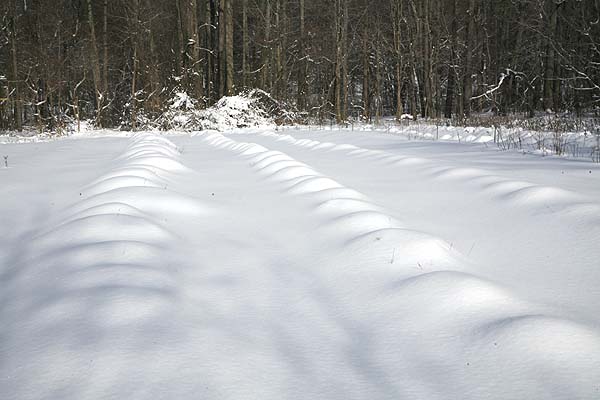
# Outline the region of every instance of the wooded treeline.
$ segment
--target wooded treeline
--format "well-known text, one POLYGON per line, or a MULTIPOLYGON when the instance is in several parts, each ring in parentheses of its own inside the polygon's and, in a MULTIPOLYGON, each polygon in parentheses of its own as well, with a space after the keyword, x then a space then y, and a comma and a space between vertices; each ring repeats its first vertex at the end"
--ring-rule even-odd
POLYGON ((234 94, 248 88, 259 88, 296 107, 303 115, 341 120, 351 117, 372 118, 390 114, 432 118, 461 118, 480 112, 533 114, 538 111, 597 113, 600 105, 600 0, 194 0, 1 0, 0 11, 0 129, 21 129, 24 124, 59 130, 68 120, 93 119, 98 126, 132 128, 145 119, 160 114, 175 91, 184 91, 197 100, 199 108, 209 106, 225 95, 234 94))

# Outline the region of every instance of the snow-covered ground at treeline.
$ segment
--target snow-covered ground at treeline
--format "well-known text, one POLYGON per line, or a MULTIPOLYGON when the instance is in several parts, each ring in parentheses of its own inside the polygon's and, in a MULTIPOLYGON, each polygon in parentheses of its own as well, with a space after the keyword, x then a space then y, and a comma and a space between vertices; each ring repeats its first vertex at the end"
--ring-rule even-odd
POLYGON ((225 133, 209 132, 163 136, 151 133, 1 144, 0 184, 0 399, 370 399, 600 399, 600 166, 584 161, 500 151, 482 143, 411 141, 395 135, 354 132, 259 129, 225 133))

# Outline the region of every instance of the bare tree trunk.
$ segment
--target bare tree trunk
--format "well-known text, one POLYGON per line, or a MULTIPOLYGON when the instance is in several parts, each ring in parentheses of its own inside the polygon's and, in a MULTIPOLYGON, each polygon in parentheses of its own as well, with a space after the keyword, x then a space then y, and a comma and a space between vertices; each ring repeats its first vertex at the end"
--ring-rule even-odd
POLYGON ((151 112, 158 112, 161 106, 160 83, 159 71, 158 66, 158 58, 156 52, 156 46, 153 32, 149 31, 149 37, 150 51, 151 63, 149 66, 150 82, 151 92, 149 98, 149 105, 151 112))
POLYGON ((72 103, 73 112, 77 122, 77 131, 80 132, 80 119, 81 121, 80 114, 79 99, 78 90, 80 86, 84 83, 86 79, 85 70, 84 71, 84 75, 82 79, 77 83, 71 91, 72 103))
POLYGON ((214 94, 215 86, 214 82, 215 70, 215 58, 214 54, 215 46, 215 10, 213 1, 209 0, 205 0, 205 11, 206 16, 205 23, 207 25, 206 30, 206 36, 205 45, 209 50, 207 54, 206 77, 206 88, 205 86, 207 103, 212 104, 214 100, 214 94))
POLYGON ((347 120, 348 104, 348 89, 349 85, 348 66, 348 31, 349 17, 348 0, 343 0, 343 11, 344 15, 342 25, 342 47, 343 51, 342 60, 342 107, 341 118, 343 121, 347 120))
POLYGON ((366 120, 370 120, 371 116, 370 107, 370 62, 369 64, 370 53, 368 43, 367 26, 363 33, 363 77, 362 92, 363 114, 363 118, 366 120))
POLYGON ((465 116, 469 117, 471 113, 472 107, 471 108, 473 93, 472 89, 473 83, 473 53, 475 46, 475 22, 476 0, 469 0, 468 16, 467 17, 468 20, 466 34, 466 39, 465 70, 463 90, 463 111, 465 116))
POLYGON ((447 77, 447 87, 445 103, 445 109, 444 116, 449 119, 452 117, 456 82, 456 67, 457 62, 456 58, 457 32, 456 0, 450 0, 450 32, 449 30, 450 38, 450 60, 448 64, 447 77))
POLYGON ((335 87, 334 94, 336 121, 339 123, 347 119, 348 76, 347 56, 348 4, 348 0, 336 0, 335 19, 335 40, 336 48, 335 71, 335 87))
POLYGON ((375 102, 375 107, 376 123, 379 125, 382 114, 382 100, 381 87, 382 83, 381 62, 382 62, 381 55, 380 42, 381 44, 380 30, 379 28, 380 24, 378 24, 378 31, 376 48, 375 69, 375 94, 374 98, 375 102))
POLYGON ((137 90, 136 86, 137 82, 138 66, 138 50, 137 39, 135 39, 134 47, 133 52, 132 80, 131 89, 131 123, 132 129, 134 132, 137 128, 137 90))
POLYGON ((308 64, 307 61, 307 57, 305 23, 305 0, 299 0, 299 4, 300 10, 299 9, 300 27, 300 58, 298 70, 297 81, 298 90, 297 99, 298 109, 304 112, 307 106, 306 100, 308 64))
POLYGON ((410 106, 413 117, 416 120, 419 114, 422 102, 420 102, 421 95, 418 71, 419 69, 419 61, 418 56, 420 48, 419 41, 421 37, 421 28, 420 15, 415 4, 414 0, 410 2, 411 18, 408 19, 413 23, 409 27, 408 31, 409 35, 408 41, 409 51, 409 78, 410 106))
POLYGON ((234 39, 233 35, 234 31, 233 20, 233 11, 232 0, 220 0, 225 2, 225 32, 226 74, 225 94, 229 96, 234 95, 234 47, 233 43, 234 39))
POLYGON ((23 127, 23 102, 21 97, 22 95, 20 88, 20 81, 18 71, 17 41, 17 14, 14 2, 12 2, 12 10, 10 22, 11 33, 10 36, 11 46, 12 76, 13 89, 15 93, 14 115, 15 121, 15 126, 18 131, 22 131, 23 127))
MULTIPOLYGON (((39 74, 39 79, 37 80, 36 91, 36 113, 38 125, 38 129, 40 133, 43 132, 45 123, 49 122, 50 127, 52 128, 52 120, 49 121, 50 113, 48 87, 48 71, 45 67, 39 74)), ((48 65, 48 61, 47 56, 44 50, 44 45, 43 41, 45 38, 42 28, 41 19, 41 13, 36 13, 36 27, 37 33, 38 55, 40 61, 42 65, 48 65)))
POLYGON ((139 4, 139 0, 129 0, 132 8, 132 12, 133 16, 130 24, 133 32, 131 37, 133 50, 132 59, 132 70, 130 99, 131 105, 131 127, 134 132, 137 128, 137 83, 138 67, 139 63, 138 58, 139 23, 139 13, 140 9, 139 4))
POLYGON ((102 90, 104 85, 102 83, 101 73, 95 28, 95 22, 93 14, 92 0, 87 0, 88 10, 88 22, 90 30, 91 48, 91 54, 92 70, 96 101, 96 123, 101 127, 103 126, 102 115, 103 104, 104 100, 102 90))
POLYGON ((547 0, 546 4, 549 20, 546 39, 546 61, 544 77, 544 108, 547 110, 555 110, 554 103, 555 69, 555 50, 554 45, 552 42, 556 33, 558 14, 560 5, 556 4, 554 0, 547 0))
MULTIPOLYGON (((517 33, 512 50, 512 55, 510 58, 510 66, 511 70, 518 71, 517 65, 519 61, 518 56, 523 38, 523 34, 526 16, 524 12, 521 12, 521 15, 518 20, 518 28, 517 33)), ((514 100, 515 94, 518 94, 520 85, 521 85, 520 80, 516 79, 515 74, 511 73, 506 90, 504 112, 509 113, 514 100)), ((507 26, 506 30, 508 35, 512 34, 507 21, 507 26)), ((529 102, 525 101, 526 107, 530 107, 529 102)), ((509 41, 507 38, 507 44, 509 41)))
POLYGON ((280 21, 281 25, 280 32, 279 36, 281 44, 280 61, 281 62, 280 69, 281 82, 280 89, 280 95, 282 99, 287 98, 288 94, 288 82, 287 57, 287 40, 289 33, 287 7, 288 0, 281 0, 281 10, 280 21))
POLYGON ((411 82, 415 98, 414 100, 415 108, 413 113, 415 120, 420 113, 421 117, 426 117, 425 96, 425 72, 426 68, 425 55, 426 49, 423 25, 423 0, 416 4, 414 0, 411 0, 410 4, 412 13, 411 18, 413 25, 410 30, 411 36, 409 41, 410 45, 410 51, 412 68, 411 75, 411 82))
POLYGON ((402 17, 403 19, 402 10, 402 2, 392 0, 392 4, 391 4, 393 19, 394 49, 396 58, 396 109, 396 119, 400 120, 403 113, 402 88, 403 79, 402 74, 403 67, 402 52, 402 17))
POLYGON ((443 108, 442 105, 442 84, 440 74, 440 58, 442 54, 441 50, 446 40, 441 30, 436 25, 436 21, 441 21, 445 13, 442 9, 443 2, 437 1, 430 2, 430 10, 431 14, 429 23, 432 37, 432 43, 431 76, 431 84, 432 92, 431 97, 432 111, 432 115, 435 119, 441 117, 443 108))
POLYGON ((248 48, 248 0, 242 0, 242 34, 243 40, 242 47, 242 86, 247 89, 248 83, 248 66, 247 66, 248 48))
POLYGON ((422 24, 422 29, 421 33, 423 40, 423 45, 422 49, 423 57, 423 102, 424 100, 423 109, 423 116, 429 118, 433 116, 432 97, 433 99, 432 86, 432 67, 431 56, 432 58, 431 49, 431 34, 429 21, 430 17, 430 0, 422 0, 422 12, 421 16, 422 24))
POLYGON ((181 24, 179 37, 181 42, 180 50, 182 50, 182 63, 184 82, 186 90, 193 95, 194 98, 201 99, 203 95, 202 84, 200 76, 198 72, 200 61, 200 47, 198 31, 198 9, 196 0, 178 0, 180 3, 178 7, 179 20, 181 24))
MULTIPOLYGON (((57 102, 58 114, 57 119, 58 129, 61 130, 63 129, 63 106, 62 102, 63 90, 63 84, 64 80, 63 75, 63 48, 62 35, 61 28, 63 23, 62 18, 59 22, 59 28, 57 33, 58 47, 57 55, 58 61, 58 70, 57 74, 58 78, 57 97, 57 102)), ((61 132, 58 133, 61 134, 61 132)))
POLYGON ((339 123, 342 121, 342 111, 341 109, 342 105, 341 96, 342 76, 341 78, 342 70, 342 60, 343 56, 342 51, 342 21, 343 17, 342 12, 342 7, 341 2, 344 0, 336 0, 335 5, 335 49, 336 53, 335 62, 335 83, 334 94, 335 110, 336 122, 339 123))
POLYGON ((177 16, 177 35, 179 48, 176 54, 176 68, 180 78, 185 76, 185 68, 183 58, 184 58, 185 48, 183 28, 182 11, 181 7, 180 0, 175 0, 175 4, 177 16))
POLYGON ((108 0, 104 0, 103 9, 103 80, 103 94, 105 98, 108 93, 108 31, 108 0))
POLYGON ((226 32, 225 9, 225 0, 218 0, 218 69, 219 89, 218 93, 220 98, 225 96, 226 90, 226 55, 225 51, 226 45, 226 32))
POLYGON ((283 78, 282 74, 283 68, 282 66, 283 62, 282 60, 283 46, 282 40, 283 36, 281 26, 281 0, 275 0, 275 19, 274 24, 277 30, 277 38, 276 40, 277 44, 275 50, 275 84, 274 93, 277 98, 281 98, 283 90, 283 78))
POLYGON ((270 52, 271 42, 271 0, 264 0, 264 5, 265 9, 264 14, 265 21, 264 32, 264 42, 262 50, 262 61, 261 86, 263 90, 267 91, 271 90, 270 84, 271 64, 270 60, 271 56, 271 50, 270 52))

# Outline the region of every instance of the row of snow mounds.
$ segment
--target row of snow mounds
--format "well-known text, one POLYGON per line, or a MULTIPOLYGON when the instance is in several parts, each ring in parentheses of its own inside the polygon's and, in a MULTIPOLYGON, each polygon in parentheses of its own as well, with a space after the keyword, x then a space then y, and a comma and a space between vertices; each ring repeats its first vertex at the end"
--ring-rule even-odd
MULTIPOLYGON (((370 378, 380 386, 370 394, 370 398, 493 399, 597 399, 600 394, 600 335, 593 329, 571 320, 553 316, 552 310, 522 301, 497 284, 461 271, 461 264, 468 262, 451 250, 443 240, 404 227, 364 195, 343 185, 285 154, 254 143, 238 142, 222 135, 213 133, 200 136, 210 145, 231 151, 246 159, 257 173, 281 186, 285 194, 304 198, 313 211, 309 217, 323 222, 316 229, 325 235, 324 248, 340 248, 337 259, 323 260, 332 268, 322 268, 320 274, 328 278, 332 285, 343 287, 340 302, 354 309, 343 314, 354 314, 346 323, 355 334, 348 339, 360 348, 352 350, 356 364, 368 368, 370 378)), ((332 145, 311 143, 310 146, 333 149, 332 145)), ((370 150, 352 149, 355 154, 365 154, 370 150)), ((392 157, 379 153, 384 160, 392 157)))
POLYGON ((577 193, 557 187, 537 184, 526 181, 510 179, 496 175, 481 169, 472 168, 444 167, 427 167, 426 172, 431 177, 437 179, 458 181, 468 185, 474 185, 477 191, 500 201, 507 206, 514 207, 527 207, 538 211, 546 210, 554 216, 563 217, 575 217, 583 222, 595 225, 600 224, 600 202, 577 193))
POLYGON ((381 162, 385 164, 396 165, 419 165, 430 163, 426 158, 418 157, 403 156, 394 154, 381 150, 369 149, 346 143, 340 144, 329 142, 323 142, 311 139, 298 139, 288 134, 284 134, 265 131, 261 131, 259 134, 272 139, 313 150, 330 151, 338 151, 343 152, 350 156, 372 160, 381 162))
POLYGON ((317 229, 332 241, 344 247, 347 253, 355 253, 357 257, 372 263, 377 263, 391 265, 395 268, 408 267, 417 271, 425 269, 440 270, 460 268, 461 255, 451 249, 451 245, 440 239, 419 231, 406 228, 397 220, 363 194, 341 184, 335 180, 320 173, 307 164, 298 161, 284 153, 270 150, 258 144, 238 142, 228 138, 219 133, 209 133, 202 136, 207 143, 221 148, 230 150, 249 158, 248 162, 258 174, 280 185, 285 195, 302 196, 310 203, 314 214, 321 222, 317 229), (401 243, 401 247, 396 247, 395 243, 401 243))
POLYGON ((548 210, 552 210, 553 215, 570 217, 575 216, 586 222, 594 224, 600 223, 600 205, 598 201, 567 190, 551 186, 541 185, 525 181, 515 180, 499 176, 487 170, 478 168, 466 168, 450 166, 440 166, 438 162, 434 162, 425 158, 401 156, 382 150, 367 149, 351 144, 339 144, 309 139, 298 139, 288 134, 281 134, 270 132, 259 132, 263 136, 269 137, 275 140, 314 150, 345 152, 348 156, 366 159, 393 166, 414 166, 434 179, 461 181, 467 184, 475 184, 480 192, 511 207, 526 207, 538 209, 541 205, 548 210))
POLYGON ((181 164, 176 146, 166 139, 148 134, 141 134, 134 137, 130 146, 110 165, 117 165, 97 180, 83 189, 79 200, 14 251, 10 268, 1 276, 0 309, 0 397, 7 399, 94 398, 93 390, 111 394, 111 386, 134 377, 118 376, 119 371, 136 371, 134 354, 142 355, 151 345, 146 341, 166 328, 178 295, 177 269, 181 263, 173 249, 178 245, 178 236, 162 224, 164 218, 174 214, 199 215, 206 211, 195 201, 170 189, 169 185, 176 176, 187 173, 187 168, 181 164), (123 368, 122 362, 133 364, 123 368))

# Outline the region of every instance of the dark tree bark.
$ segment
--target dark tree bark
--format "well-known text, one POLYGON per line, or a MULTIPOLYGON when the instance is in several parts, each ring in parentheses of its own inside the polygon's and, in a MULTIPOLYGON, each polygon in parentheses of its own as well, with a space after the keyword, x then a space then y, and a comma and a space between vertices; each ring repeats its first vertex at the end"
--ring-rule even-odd
POLYGON ((11 68, 12 78, 11 76, 12 85, 12 89, 14 92, 14 117, 15 127, 18 131, 22 131, 23 127, 23 104, 21 90, 21 86, 19 74, 18 47, 17 14, 14 2, 11 2, 10 25, 10 31, 9 35, 10 39, 11 68))
POLYGON ((454 104, 456 81, 457 72, 456 69, 457 62, 456 57, 457 33, 456 0, 450 0, 449 14, 450 24, 449 32, 450 38, 450 64, 447 69, 447 86, 445 102, 444 115, 448 119, 452 118, 454 104))
POLYGON ((299 40, 299 57, 297 77, 297 85, 298 89, 297 98, 297 105, 299 110, 306 111, 307 105, 306 99, 307 93, 307 85, 308 67, 307 56, 308 58, 307 49, 307 42, 305 26, 305 0, 299 0, 299 27, 300 31, 299 40))
POLYGON ((225 14, 224 22, 225 24, 225 65, 224 67, 226 71, 225 77, 226 81, 225 86, 225 95, 230 96, 234 94, 234 41, 233 6, 232 4, 233 0, 222 0, 225 4, 224 10, 225 14))
POLYGON ((93 4, 92 0, 87 0, 88 14, 88 22, 90 33, 90 42, 91 66, 94 85, 94 89, 96 101, 96 123, 101 127, 103 126, 102 113, 104 105, 104 95, 103 90, 104 86, 102 82, 100 62, 99 59, 94 17, 93 10, 93 4))
POLYGON ((476 43, 475 15, 476 11, 476 0, 469 0, 469 5, 467 13, 467 25, 465 41, 466 45, 464 60, 465 58, 463 93, 464 93, 463 102, 463 111, 465 116, 469 117, 471 113, 472 100, 473 94, 473 52, 475 51, 476 43))

